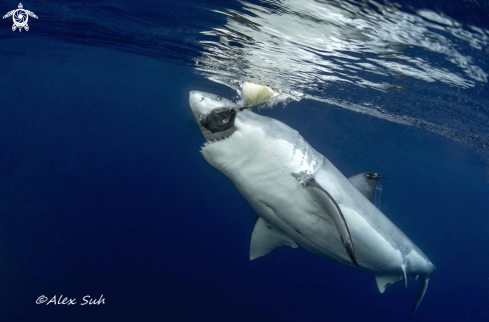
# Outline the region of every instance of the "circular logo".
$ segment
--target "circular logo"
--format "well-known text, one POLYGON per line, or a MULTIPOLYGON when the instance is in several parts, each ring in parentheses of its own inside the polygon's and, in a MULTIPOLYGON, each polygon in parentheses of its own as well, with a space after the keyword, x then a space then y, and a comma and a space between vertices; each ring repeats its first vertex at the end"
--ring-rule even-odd
POLYGON ((25 26, 27 24, 28 20, 28 16, 27 12, 23 9, 17 9, 14 14, 13 17, 14 24, 19 28, 21 28, 25 26))

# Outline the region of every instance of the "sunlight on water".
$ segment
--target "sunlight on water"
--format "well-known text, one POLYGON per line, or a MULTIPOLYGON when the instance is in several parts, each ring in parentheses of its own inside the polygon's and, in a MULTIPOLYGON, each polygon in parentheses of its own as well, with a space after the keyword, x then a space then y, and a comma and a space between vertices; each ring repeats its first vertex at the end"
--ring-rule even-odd
POLYGON ((242 1, 243 9, 239 12, 235 10, 218 11, 227 17, 226 24, 203 32, 204 35, 215 36, 215 40, 202 41, 204 48, 202 56, 196 59, 197 69, 211 80, 226 84, 238 90, 237 81, 251 81, 269 85, 278 91, 296 99, 309 98, 392 121, 421 128, 460 141, 482 147, 489 146, 489 128, 487 99, 476 95, 487 90, 487 72, 481 67, 488 54, 489 31, 473 26, 465 26, 442 14, 427 10, 411 10, 396 4, 381 5, 373 1, 300 1, 286 0, 280 1, 264 0, 258 5, 242 1))

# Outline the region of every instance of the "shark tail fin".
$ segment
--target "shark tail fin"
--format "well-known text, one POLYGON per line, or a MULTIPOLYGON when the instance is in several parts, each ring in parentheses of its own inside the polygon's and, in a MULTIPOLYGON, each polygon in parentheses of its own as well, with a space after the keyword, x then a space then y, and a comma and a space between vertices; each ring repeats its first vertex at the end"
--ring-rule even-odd
POLYGON ((416 298, 416 301, 411 313, 411 315, 412 317, 418 308, 426 292, 428 286, 429 278, 430 277, 425 277, 423 278, 422 278, 420 286, 419 286, 416 298))

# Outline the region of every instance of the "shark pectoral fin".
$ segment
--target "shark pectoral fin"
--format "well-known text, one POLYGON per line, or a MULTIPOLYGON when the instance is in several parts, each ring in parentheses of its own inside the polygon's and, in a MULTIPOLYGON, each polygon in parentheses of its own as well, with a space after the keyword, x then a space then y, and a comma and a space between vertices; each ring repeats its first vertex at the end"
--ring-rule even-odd
POLYGON ((250 245, 250 260, 252 260, 267 254, 277 247, 284 246, 289 246, 293 248, 298 248, 297 244, 291 239, 285 235, 276 228, 268 223, 260 217, 258 217, 255 223, 251 238, 250 245))
POLYGON ((380 178, 384 178, 377 173, 367 172, 363 173, 348 178, 349 181, 369 200, 372 201, 373 192, 375 188, 377 182, 380 178))
POLYGON ((380 292, 383 293, 387 287, 402 279, 402 276, 378 276, 374 277, 376 278, 377 285, 380 292))
POLYGON ((421 284, 418 290, 415 304, 410 315, 413 316, 420 304, 426 292, 428 286, 429 278, 430 277, 426 277, 421 280, 421 284))
POLYGON ((338 205, 331 195, 326 191, 313 179, 312 179, 307 182, 306 187, 312 198, 315 200, 325 213, 329 214, 335 223, 337 229, 340 235, 343 244, 351 260, 358 266, 354 250, 350 233, 345 219, 338 205))

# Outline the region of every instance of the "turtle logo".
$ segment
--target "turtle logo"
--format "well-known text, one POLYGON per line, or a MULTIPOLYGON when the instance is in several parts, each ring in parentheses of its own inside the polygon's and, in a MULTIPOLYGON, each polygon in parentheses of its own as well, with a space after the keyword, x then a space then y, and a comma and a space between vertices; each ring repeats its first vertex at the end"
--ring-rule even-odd
POLYGON ((30 16, 37 19, 38 18, 33 12, 23 9, 23 7, 22 3, 19 3, 18 8, 9 12, 3 16, 3 19, 13 16, 13 21, 12 30, 14 31, 18 28, 20 33, 23 27, 27 32, 29 29, 29 27, 27 23, 28 21, 28 17, 30 16))

